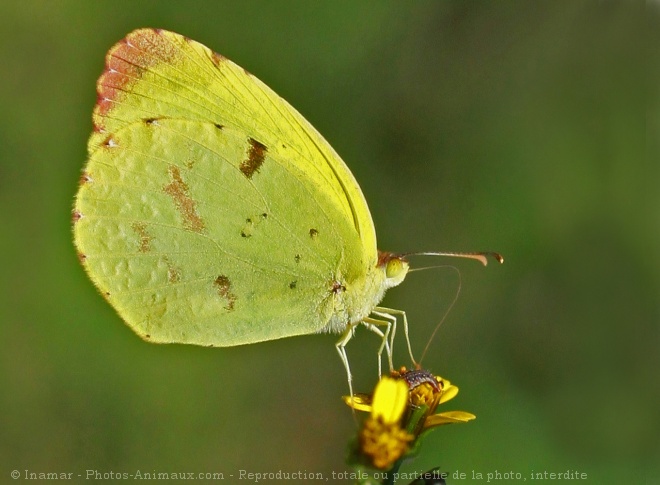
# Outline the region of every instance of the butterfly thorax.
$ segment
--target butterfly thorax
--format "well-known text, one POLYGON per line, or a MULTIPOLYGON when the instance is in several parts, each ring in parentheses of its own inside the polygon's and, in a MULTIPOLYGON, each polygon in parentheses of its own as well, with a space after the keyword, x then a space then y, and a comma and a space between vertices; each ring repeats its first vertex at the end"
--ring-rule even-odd
POLYGON ((382 300, 387 289, 399 285, 405 277, 409 268, 408 262, 402 256, 392 253, 380 252, 376 264, 370 264, 367 269, 358 275, 340 277, 331 285, 332 301, 332 313, 327 324, 321 331, 339 333, 345 330, 348 325, 359 323, 371 314, 374 309, 382 300))

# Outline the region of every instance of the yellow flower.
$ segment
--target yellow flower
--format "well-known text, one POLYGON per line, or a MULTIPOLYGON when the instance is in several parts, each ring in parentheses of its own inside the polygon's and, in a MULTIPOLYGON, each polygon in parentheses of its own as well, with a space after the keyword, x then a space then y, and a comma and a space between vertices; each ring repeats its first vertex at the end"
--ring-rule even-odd
MULTIPOLYGON (((423 370, 415 370, 409 371, 402 367, 401 371, 394 372, 393 377, 400 381, 408 383, 409 393, 409 405, 416 407, 427 406, 428 410, 424 422, 423 429, 446 424, 469 422, 477 417, 473 414, 462 411, 448 411, 432 415, 438 406, 454 398, 460 389, 449 381, 438 376, 433 376, 430 372, 423 370), (431 378, 436 382, 435 387, 432 383, 431 378)), ((372 397, 365 394, 355 394, 352 398, 348 396, 343 397, 345 403, 357 411, 372 412, 372 397)), ((380 386, 380 380, 376 388, 380 386)), ((392 380, 384 377, 381 381, 385 379, 392 380)))
POLYGON ((401 428, 400 424, 408 403, 408 387, 404 381, 385 377, 377 384, 373 397, 370 415, 365 421, 359 435, 360 449, 364 455, 370 457, 373 466, 380 469, 388 469, 408 450, 409 444, 415 437, 401 428))
POLYGON ((461 411, 450 411, 434 414, 438 406, 448 401, 457 395, 459 389, 448 381, 425 370, 407 370, 403 368, 398 372, 394 372, 392 377, 384 377, 377 383, 373 396, 362 394, 352 396, 344 396, 344 401, 355 410, 369 412, 358 435, 358 455, 364 457, 373 467, 384 470, 390 469, 397 461, 409 451, 413 443, 424 431, 439 425, 466 422, 476 418, 473 414, 461 411))

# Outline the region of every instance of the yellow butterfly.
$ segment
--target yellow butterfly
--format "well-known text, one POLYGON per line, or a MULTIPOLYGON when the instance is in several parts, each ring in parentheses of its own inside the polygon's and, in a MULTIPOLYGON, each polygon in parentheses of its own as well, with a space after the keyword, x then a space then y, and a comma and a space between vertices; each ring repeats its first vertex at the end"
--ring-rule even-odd
POLYGON ((364 196, 349 169, 332 148, 296 110, 250 73, 204 46, 178 34, 162 30, 142 29, 134 31, 108 51, 105 70, 97 82, 98 100, 93 113, 94 130, 88 144, 89 155, 73 210, 74 237, 80 260, 100 292, 138 335, 151 342, 231 346, 323 331, 342 334, 336 346, 351 381, 345 347, 358 323, 364 325, 383 339, 378 356, 386 348, 391 369, 391 345, 398 316, 402 319, 407 334, 406 313, 378 306, 386 290, 401 283, 410 268, 403 255, 377 251, 375 229, 364 196))

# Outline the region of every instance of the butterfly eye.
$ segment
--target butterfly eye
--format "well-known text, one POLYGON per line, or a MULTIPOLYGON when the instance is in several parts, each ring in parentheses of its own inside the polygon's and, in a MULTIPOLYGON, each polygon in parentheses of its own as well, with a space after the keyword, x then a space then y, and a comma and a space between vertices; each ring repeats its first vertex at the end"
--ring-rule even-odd
POLYGON ((408 271, 409 267, 408 262, 398 257, 393 257, 387 261, 385 270, 386 276, 388 280, 393 280, 391 284, 394 286, 400 283, 404 278, 408 271))

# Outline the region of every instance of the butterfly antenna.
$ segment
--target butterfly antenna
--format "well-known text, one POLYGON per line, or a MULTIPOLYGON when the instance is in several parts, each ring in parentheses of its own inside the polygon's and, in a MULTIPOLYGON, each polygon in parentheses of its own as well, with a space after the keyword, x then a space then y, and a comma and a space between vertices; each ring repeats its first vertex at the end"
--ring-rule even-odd
MULTIPOLYGON (((414 253, 408 253, 404 256, 439 256, 465 258, 477 260, 486 266, 488 262, 488 257, 491 257, 501 264, 504 260, 503 256, 496 252, 418 252, 414 253)), ((462 283, 461 273, 455 266, 431 266, 430 267, 414 268, 409 271, 422 270, 441 267, 447 267, 456 271, 458 278, 458 285, 453 300, 446 310, 438 324, 437 324, 428 340, 418 364, 420 366, 437 332, 448 316, 457 301, 461 291, 462 283)))
MULTIPOLYGON (((453 307, 456 303, 461 292, 462 284, 462 280, 460 271, 456 267, 452 266, 436 266, 441 267, 449 268, 455 271, 458 277, 458 284, 453 298, 450 304, 445 311, 440 321, 438 322, 429 338, 419 361, 417 365, 421 367, 421 364, 425 357, 438 331, 447 318, 453 307)), ((419 268, 422 269, 430 269, 435 267, 430 267, 428 268, 419 268)))
POLYGON ((437 256, 452 257, 472 259, 479 261, 486 267, 488 262, 488 257, 491 257, 501 264, 505 261, 502 255, 496 252, 415 252, 413 253, 407 253, 403 256, 437 256))

